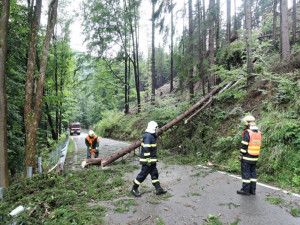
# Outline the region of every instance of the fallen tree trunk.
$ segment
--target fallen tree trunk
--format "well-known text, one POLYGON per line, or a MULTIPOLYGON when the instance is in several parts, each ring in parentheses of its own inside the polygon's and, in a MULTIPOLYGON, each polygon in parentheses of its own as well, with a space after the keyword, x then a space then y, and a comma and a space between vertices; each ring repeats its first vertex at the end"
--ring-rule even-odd
MULTIPOLYGON (((187 119, 185 120, 184 124, 186 124, 195 116, 204 109, 208 106, 210 105, 213 100, 213 97, 210 97, 210 98, 205 105, 204 105, 198 110, 187 119)), ((218 95, 222 93, 229 88, 233 87, 231 85, 234 83, 232 82, 231 82, 227 84, 222 90, 218 92, 218 95)))
MULTIPOLYGON (((195 104, 189 109, 167 124, 165 125, 157 131, 157 136, 161 135, 162 133, 181 121, 191 113, 193 112, 209 99, 210 99, 212 95, 216 94, 221 88, 223 83, 224 83, 223 81, 220 85, 215 88, 205 96, 198 102, 195 104)), ((143 141, 139 140, 122 150, 105 159, 97 159, 99 158, 93 159, 89 159, 82 162, 82 167, 84 167, 91 164, 98 164, 104 167, 108 165, 116 160, 121 157, 129 153, 140 146, 142 142, 143 141)), ((232 82, 229 83, 232 84, 232 82)))

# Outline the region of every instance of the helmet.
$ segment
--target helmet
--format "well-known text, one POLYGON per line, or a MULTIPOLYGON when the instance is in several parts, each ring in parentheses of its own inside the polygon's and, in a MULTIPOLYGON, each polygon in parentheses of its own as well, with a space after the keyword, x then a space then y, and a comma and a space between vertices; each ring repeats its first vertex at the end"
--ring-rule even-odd
POLYGON ((248 125, 255 126, 256 125, 256 121, 254 117, 251 115, 247 116, 246 116, 242 119, 245 125, 248 126, 248 125))
POLYGON ((148 124, 147 129, 144 131, 150 133, 155 133, 157 128, 158 128, 158 124, 154 121, 150 121, 148 124))
POLYGON ((90 130, 88 133, 89 136, 92 137, 95 135, 94 131, 90 130))

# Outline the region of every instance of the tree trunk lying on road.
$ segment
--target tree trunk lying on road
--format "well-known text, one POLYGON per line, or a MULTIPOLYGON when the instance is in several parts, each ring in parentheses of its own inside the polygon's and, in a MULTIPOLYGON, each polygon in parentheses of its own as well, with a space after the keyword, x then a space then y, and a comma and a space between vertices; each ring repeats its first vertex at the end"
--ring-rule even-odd
MULTIPOLYGON (((188 110, 167 124, 165 125, 157 131, 157 136, 161 135, 162 133, 181 121, 191 113, 193 112, 214 95, 219 92, 222 92, 233 84, 233 82, 228 83, 221 91, 220 90, 225 81, 222 83, 205 96, 198 102, 195 104, 188 110)), ((142 141, 138 140, 122 150, 105 159, 96 158, 92 159, 88 159, 82 162, 81 165, 83 168, 89 165, 95 164, 102 165, 102 167, 105 167, 119 158, 129 153, 133 150, 137 148, 141 145, 142 141)))

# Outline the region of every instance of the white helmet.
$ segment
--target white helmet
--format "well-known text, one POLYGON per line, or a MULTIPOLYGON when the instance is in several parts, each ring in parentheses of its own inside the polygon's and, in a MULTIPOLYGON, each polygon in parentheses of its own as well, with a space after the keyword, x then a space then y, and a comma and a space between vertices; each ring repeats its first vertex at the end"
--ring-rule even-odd
POLYGON ((256 121, 254 117, 251 115, 247 115, 249 116, 246 116, 242 119, 245 125, 248 126, 248 125, 255 126, 256 125, 256 121))
POLYGON ((88 133, 88 134, 91 138, 95 135, 94 131, 90 130, 88 133))
POLYGON ((144 131, 150 133, 155 133, 157 128, 158 128, 158 124, 154 121, 150 121, 148 124, 147 129, 144 131))

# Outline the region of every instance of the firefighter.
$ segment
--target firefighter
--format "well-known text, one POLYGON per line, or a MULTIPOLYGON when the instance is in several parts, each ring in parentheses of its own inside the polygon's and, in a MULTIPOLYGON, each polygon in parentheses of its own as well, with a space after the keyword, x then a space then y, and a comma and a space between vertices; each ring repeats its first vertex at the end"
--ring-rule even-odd
POLYGON ((87 147, 87 158, 98 158, 99 154, 99 149, 98 151, 99 145, 99 138, 95 135, 94 131, 90 130, 88 133, 88 135, 85 140, 85 143, 87 147))
POLYGON ((256 125, 256 122, 254 117, 250 115, 243 118, 243 121, 246 126, 246 128, 243 132, 240 152, 239 159, 241 161, 242 181, 242 189, 237 191, 237 194, 245 195, 249 196, 250 194, 255 195, 256 193, 256 181, 257 183, 256 165, 257 161, 260 154, 261 142, 261 133, 256 125))
POLYGON ((141 143, 142 148, 140 156, 140 164, 142 165, 140 173, 137 176, 133 183, 134 183, 131 192, 135 197, 140 197, 141 195, 138 190, 139 185, 145 180, 149 173, 151 175, 152 183, 154 186, 156 190, 156 195, 166 194, 164 193, 168 192, 164 190, 160 185, 160 183, 158 177, 159 176, 156 164, 157 162, 157 145, 156 140, 157 138, 156 131, 158 127, 157 123, 154 121, 150 121, 152 122, 149 122, 146 130, 145 131, 142 144, 141 143))

